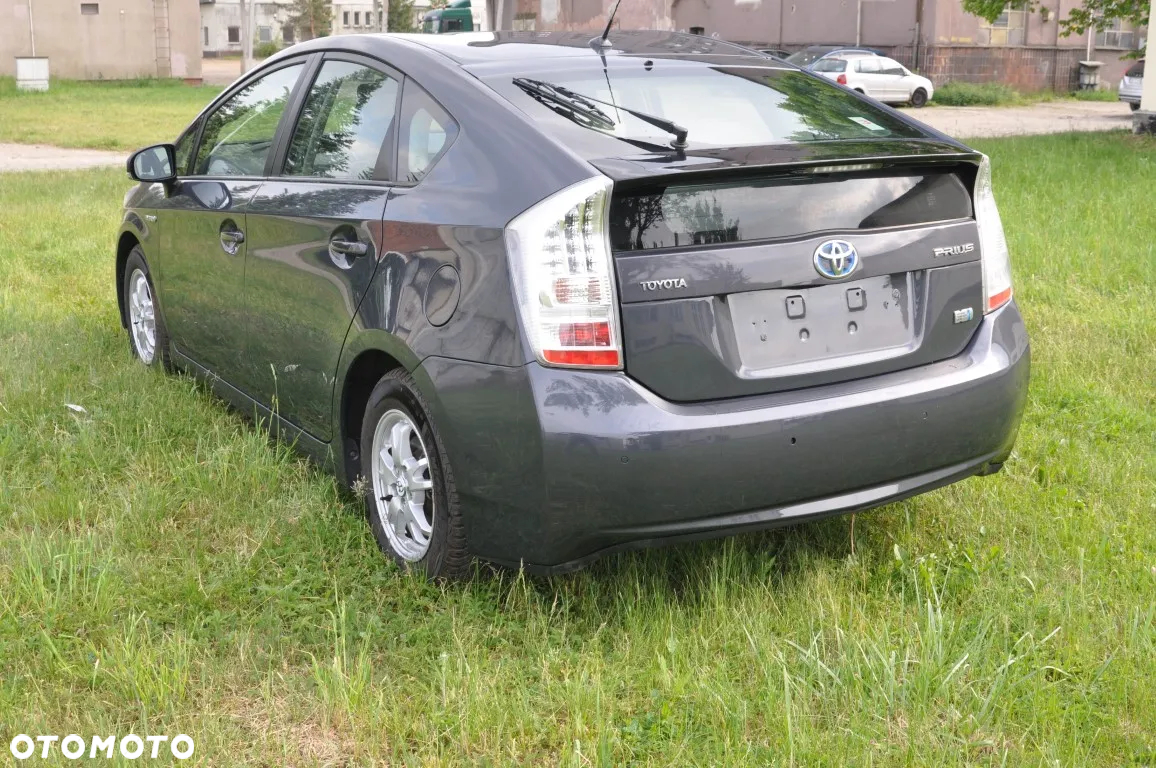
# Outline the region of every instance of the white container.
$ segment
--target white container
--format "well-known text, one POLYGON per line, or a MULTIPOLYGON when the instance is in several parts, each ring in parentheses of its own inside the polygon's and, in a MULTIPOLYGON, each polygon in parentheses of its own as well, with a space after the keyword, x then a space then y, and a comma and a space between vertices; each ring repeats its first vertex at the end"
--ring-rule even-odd
POLYGON ((16 57, 16 83, 18 90, 33 91, 47 91, 49 87, 49 59, 45 57, 16 57))

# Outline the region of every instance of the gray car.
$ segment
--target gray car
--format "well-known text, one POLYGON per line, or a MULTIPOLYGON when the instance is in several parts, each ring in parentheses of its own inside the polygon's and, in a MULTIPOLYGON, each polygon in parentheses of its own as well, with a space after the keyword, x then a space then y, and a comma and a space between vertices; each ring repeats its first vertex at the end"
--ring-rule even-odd
POLYGON ((985 155, 807 71, 724 42, 680 33, 612 31, 605 42, 570 33, 472 33, 438 36, 352 35, 321 38, 282 51, 223 92, 176 140, 134 153, 116 253, 119 310, 133 354, 144 364, 185 370, 324 465, 361 496, 381 550, 399 564, 433 577, 467 575, 474 559, 538 571, 569 570, 611 551, 756 530, 873 507, 999 469, 1011 451, 1027 393, 1030 345, 1012 294, 1009 256, 985 155))
POLYGON ((1141 59, 1132 65, 1126 72, 1119 84, 1118 89, 1119 100, 1128 103, 1133 111, 1139 110, 1143 86, 1143 77, 1145 60, 1141 59))

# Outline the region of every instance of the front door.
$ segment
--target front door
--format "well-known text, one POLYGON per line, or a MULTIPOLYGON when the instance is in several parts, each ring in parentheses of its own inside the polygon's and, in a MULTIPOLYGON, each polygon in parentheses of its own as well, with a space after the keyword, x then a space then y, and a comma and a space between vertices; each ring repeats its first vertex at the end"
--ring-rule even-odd
POLYGON ((243 356, 245 259, 248 248, 247 208, 265 177, 276 131, 304 65, 297 61, 244 84, 203 119, 198 150, 172 188, 169 196, 157 209, 161 234, 160 265, 161 303, 170 335, 177 351, 233 384, 238 377, 243 356))
POLYGON ((375 63, 351 55, 327 54, 303 103, 279 175, 263 184, 249 204, 247 219, 249 251, 246 280, 247 334, 246 388, 281 417, 323 441, 331 438, 330 409, 337 365, 346 334, 376 269, 381 245, 381 226, 389 191, 401 76, 375 63))
POLYGON ((906 102, 910 97, 906 80, 907 71, 900 64, 892 59, 880 57, 880 76, 881 86, 885 94, 883 99, 889 103, 906 102))
POLYGON ((857 80, 861 87, 868 96, 878 100, 884 100, 886 96, 880 72, 881 68, 877 57, 865 57, 854 61, 856 71, 858 75, 857 80))

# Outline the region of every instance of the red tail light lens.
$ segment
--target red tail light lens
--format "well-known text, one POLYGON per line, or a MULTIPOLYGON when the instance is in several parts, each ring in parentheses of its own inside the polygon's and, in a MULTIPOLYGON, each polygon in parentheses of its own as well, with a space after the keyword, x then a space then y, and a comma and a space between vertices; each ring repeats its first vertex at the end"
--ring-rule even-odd
POLYGON ((612 185, 609 179, 599 176, 580 182, 544 200, 514 219, 506 228, 506 242, 523 329, 539 361, 546 365, 597 368, 621 368, 623 359, 607 217, 612 185))
POLYGON ((847 85, 847 78, 845 74, 839 74, 836 81, 839 84, 843 85, 847 85))

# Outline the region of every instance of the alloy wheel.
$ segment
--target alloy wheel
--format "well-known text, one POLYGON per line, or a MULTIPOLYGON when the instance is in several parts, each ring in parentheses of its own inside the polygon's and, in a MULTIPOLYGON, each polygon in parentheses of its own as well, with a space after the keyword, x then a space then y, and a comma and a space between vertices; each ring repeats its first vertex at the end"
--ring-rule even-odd
POLYGON ((136 268, 130 277, 128 298, 132 340, 136 352, 143 363, 150 365, 154 361, 156 353, 156 329, 155 306, 148 280, 142 270, 136 268))
POLYGON ((392 409, 384 413, 378 422, 373 435, 370 473, 374 492, 374 510, 394 552, 403 559, 411 562, 420 560, 429 549, 434 515, 433 485, 427 450, 418 428, 407 414, 400 410, 392 409))

